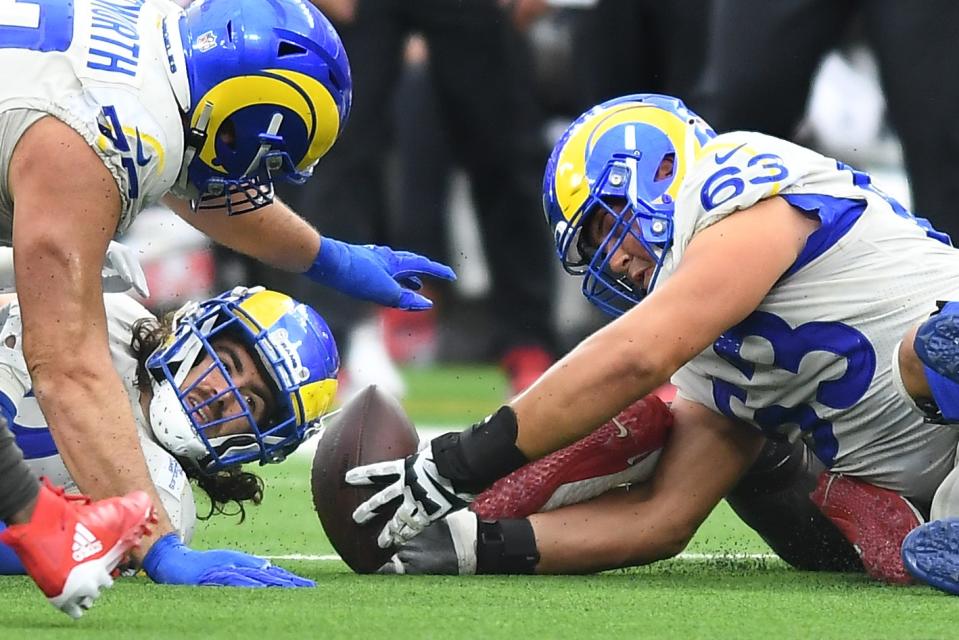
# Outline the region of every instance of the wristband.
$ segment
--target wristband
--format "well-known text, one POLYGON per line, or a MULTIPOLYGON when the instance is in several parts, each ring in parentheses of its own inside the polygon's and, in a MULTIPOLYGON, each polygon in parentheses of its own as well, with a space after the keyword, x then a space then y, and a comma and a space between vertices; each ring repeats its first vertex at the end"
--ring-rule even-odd
POLYGON ((479 521, 477 527, 476 560, 476 574, 495 574, 502 575, 533 574, 540 559, 533 530, 529 519, 505 519, 498 521, 479 521))
POLYGON ((518 428, 515 412, 508 406, 503 406, 497 412, 463 432, 448 433, 434 439, 431 444, 434 462, 438 472, 450 481, 453 488, 457 493, 478 494, 494 482, 528 463, 528 459, 515 444, 518 428))

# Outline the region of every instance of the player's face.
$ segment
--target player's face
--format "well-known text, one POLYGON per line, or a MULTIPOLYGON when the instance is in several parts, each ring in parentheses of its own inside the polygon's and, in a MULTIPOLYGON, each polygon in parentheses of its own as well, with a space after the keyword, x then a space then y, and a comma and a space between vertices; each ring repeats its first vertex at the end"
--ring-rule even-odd
MULTIPOLYGON (((199 409, 199 417, 204 424, 233 415, 237 417, 206 429, 204 433, 209 438, 248 432, 249 426, 235 393, 225 392, 231 387, 217 366, 204 375, 211 366, 212 358, 207 355, 191 369, 180 389, 186 389, 199 379, 197 385, 187 394, 185 401, 192 407, 198 407, 222 393, 220 397, 199 409)), ((257 425, 264 425, 275 409, 274 398, 264 377, 244 344, 231 337, 224 336, 213 339, 211 343, 232 381, 245 400, 257 425)))
MULTIPOLYGON (((637 238, 640 233, 638 222, 634 222, 633 234, 621 228, 611 235, 617 224, 617 217, 601 208, 598 213, 593 215, 587 220, 585 232, 589 245, 605 253, 612 252, 612 256, 609 261, 609 269, 618 276, 625 275, 633 284, 648 290, 655 271, 656 263, 637 238), (625 239, 619 244, 619 239, 625 234, 625 239)), ((676 159, 672 153, 664 157, 657 170, 656 180, 660 181, 670 177, 673 173, 676 159)), ((616 214, 620 214, 625 206, 624 201, 609 203, 616 214)))
MULTIPOLYGON (((614 230, 617 225, 617 217, 602 209, 587 220, 585 232, 590 245, 605 253, 612 252, 609 262, 609 268, 616 276, 625 276, 635 285, 647 290, 657 265, 633 233, 628 233, 622 228, 614 230), (625 233, 625 237, 620 244, 619 240, 625 233)), ((613 203, 612 208, 618 213, 622 211, 625 203, 613 203)), ((639 233, 638 228, 633 231, 639 233)), ((633 225, 638 227, 638 222, 633 225)))

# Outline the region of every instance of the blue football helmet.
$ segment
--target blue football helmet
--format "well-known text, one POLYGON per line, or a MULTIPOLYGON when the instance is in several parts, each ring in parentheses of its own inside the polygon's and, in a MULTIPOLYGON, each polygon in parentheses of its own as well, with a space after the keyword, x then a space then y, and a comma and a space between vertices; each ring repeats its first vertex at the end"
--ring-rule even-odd
POLYGON ((154 397, 149 408, 152 430, 162 446, 179 458, 193 463, 198 470, 207 474, 255 460, 263 464, 281 461, 304 441, 319 430, 321 417, 327 412, 336 394, 339 360, 335 342, 325 320, 311 308, 283 294, 258 287, 252 288, 239 287, 200 303, 189 303, 175 313, 171 335, 145 362, 153 380, 154 397), (258 425, 248 403, 214 346, 218 336, 228 336, 244 344, 273 394, 273 413, 258 425), (213 436, 211 430, 222 423, 244 421, 244 432, 213 436), (194 390, 206 380, 223 380, 222 390, 208 398, 194 390), (209 362, 194 380, 187 382, 187 374, 201 362, 209 362))
POLYGON ((673 216, 676 196, 686 172, 715 133, 709 126, 678 99, 658 94, 636 94, 609 100, 589 110, 574 121, 557 142, 548 161, 544 178, 544 212, 553 234, 560 260, 568 273, 584 277, 582 289, 585 296, 600 309, 613 316, 620 315, 641 301, 654 286, 673 241, 673 216), (655 263, 648 289, 611 270, 610 259, 629 235, 640 243, 655 263), (597 244, 586 238, 583 231, 592 215, 599 212, 613 216, 614 222, 606 237, 597 244), (672 171, 665 177, 657 175, 664 160, 672 160, 672 171))
POLYGON ((224 207, 231 214, 252 211, 273 202, 273 180, 280 178, 300 184, 311 176, 315 164, 332 146, 345 124, 350 110, 352 85, 348 60, 341 41, 330 22, 307 0, 197 0, 186 10, 179 22, 189 86, 189 105, 182 105, 188 119, 184 160, 173 192, 194 201, 194 210, 224 207))

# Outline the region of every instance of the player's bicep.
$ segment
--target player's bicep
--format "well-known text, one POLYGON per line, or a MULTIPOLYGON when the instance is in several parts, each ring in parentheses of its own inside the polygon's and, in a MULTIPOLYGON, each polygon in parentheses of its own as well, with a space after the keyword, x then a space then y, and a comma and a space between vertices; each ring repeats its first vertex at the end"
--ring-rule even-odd
POLYGON ((114 234, 120 215, 120 199, 118 187, 112 175, 97 154, 75 130, 53 117, 45 117, 29 128, 18 143, 11 160, 8 179, 14 206, 14 233, 15 259, 21 258, 22 246, 57 254, 58 258, 70 261, 71 276, 90 276, 91 281, 98 281, 106 246, 114 234), (88 257, 94 258, 89 265, 74 263, 88 257))
POLYGON ((697 234, 686 250, 676 272, 651 294, 635 311, 642 319, 643 332, 662 337, 652 347, 662 351, 660 358, 669 363, 670 374, 709 346, 725 331, 752 313, 798 257, 808 236, 817 226, 816 222, 804 216, 780 198, 771 198, 740 212, 735 213, 697 234))

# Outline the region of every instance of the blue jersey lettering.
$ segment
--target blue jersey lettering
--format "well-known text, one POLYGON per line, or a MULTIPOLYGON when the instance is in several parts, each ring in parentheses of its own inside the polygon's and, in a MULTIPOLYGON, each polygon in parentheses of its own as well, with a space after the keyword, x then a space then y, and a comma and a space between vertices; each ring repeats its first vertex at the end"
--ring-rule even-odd
MULTIPOLYGON (((781 317, 765 312, 757 311, 722 335, 713 345, 714 352, 733 366, 749 381, 754 376, 755 364, 744 359, 741 354, 742 342, 749 336, 762 337, 772 346, 775 367, 797 375, 804 356, 817 351, 831 353, 845 360, 847 369, 839 378, 818 381, 815 396, 817 403, 835 409, 850 408, 865 395, 876 370, 876 354, 868 339, 856 329, 840 322, 811 322, 792 328, 781 317)), ((811 436, 815 452, 827 466, 832 465, 838 452, 838 445, 830 422, 820 417, 808 403, 788 407, 773 405, 756 409, 751 419, 769 435, 781 435, 781 427, 794 424, 804 433, 811 436)), ((731 417, 737 417, 731 406, 731 399, 735 397, 745 404, 748 396, 746 390, 731 382, 715 378, 713 382, 713 398, 718 410, 731 417)))
POLYGON ((93 0, 92 5, 91 42, 97 44, 90 47, 88 54, 87 67, 91 69, 136 76, 140 50, 137 22, 144 0, 93 0))
POLYGON ((114 106, 109 105, 102 107, 98 122, 98 127, 101 134, 108 139, 121 154, 121 163, 127 171, 129 179, 128 196, 133 199, 139 197, 139 181, 137 171, 137 164, 144 167, 152 157, 144 157, 142 142, 139 131, 136 131, 137 139, 137 155, 135 160, 132 154, 131 148, 125 134, 114 106))

